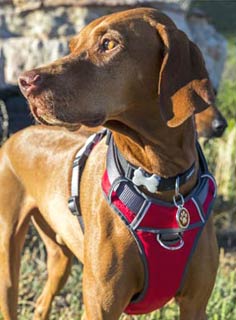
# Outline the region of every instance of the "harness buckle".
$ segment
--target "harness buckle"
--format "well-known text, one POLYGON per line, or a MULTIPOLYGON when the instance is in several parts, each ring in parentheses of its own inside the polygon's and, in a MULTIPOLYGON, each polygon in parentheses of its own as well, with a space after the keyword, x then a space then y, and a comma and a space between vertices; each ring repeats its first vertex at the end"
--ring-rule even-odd
POLYGON ((68 206, 72 214, 76 216, 81 216, 80 211, 79 213, 79 209, 77 205, 78 200, 78 196, 70 196, 68 200, 68 206))

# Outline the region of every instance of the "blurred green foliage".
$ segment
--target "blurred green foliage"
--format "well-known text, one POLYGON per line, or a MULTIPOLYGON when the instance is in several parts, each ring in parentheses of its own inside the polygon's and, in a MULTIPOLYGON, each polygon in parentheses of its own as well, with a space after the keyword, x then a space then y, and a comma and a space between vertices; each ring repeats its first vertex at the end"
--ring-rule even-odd
MULTIPOLYGON (((236 123, 236 42, 232 43, 232 42, 228 40, 227 60, 226 61, 221 83, 218 93, 217 100, 218 105, 220 109, 224 114, 230 125, 229 127, 231 130, 232 122, 236 123)), ((236 19, 236 10, 235 12, 235 21, 236 19)))

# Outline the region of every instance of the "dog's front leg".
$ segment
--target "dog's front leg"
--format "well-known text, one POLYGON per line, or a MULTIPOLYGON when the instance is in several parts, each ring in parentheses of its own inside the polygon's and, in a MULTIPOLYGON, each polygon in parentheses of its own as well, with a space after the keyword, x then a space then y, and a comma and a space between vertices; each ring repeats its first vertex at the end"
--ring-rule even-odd
MULTIPOLYGON (((18 285, 19 280, 19 276, 20 262, 21 252, 24 242, 26 233, 28 229, 29 221, 28 219, 23 222, 16 223, 16 225, 9 223, 9 220, 0 219, 4 227, 0 233, 0 288, 0 309, 2 313, 4 320, 16 320, 17 318, 18 285)), ((4 212, 7 214, 7 210, 4 212)))
POLYGON ((24 194, 22 186, 9 167, 9 161, 4 161, 7 157, 4 158, 3 150, 2 148, 0 158, 0 184, 1 188, 0 197, 0 308, 4 320, 17 320, 18 283, 19 279, 20 259, 21 252, 24 242, 29 223, 29 214, 30 208, 27 204, 24 198, 24 194))
POLYGON ((118 320, 120 317, 127 304, 127 294, 124 289, 127 285, 127 281, 117 280, 113 281, 118 283, 109 283, 111 282, 101 284, 97 279, 95 280, 90 272, 84 270, 83 277, 83 294, 84 298, 85 312, 83 316, 83 320, 118 320), (123 294, 119 294, 119 289, 123 294))
POLYGON ((185 278, 184 285, 179 295, 176 299, 180 307, 180 320, 207 320, 206 310, 207 304, 212 292, 214 286, 218 265, 218 253, 217 244, 212 217, 211 216, 200 237, 198 245, 191 260, 188 271, 185 278))
POLYGON ((85 249, 84 262, 83 285, 83 293, 85 309, 85 313, 84 320, 115 320, 119 319, 122 313, 135 295, 142 290, 144 281, 144 275, 142 262, 140 258, 137 246, 128 230, 120 219, 113 213, 110 218, 107 213, 103 215, 102 224, 96 225, 94 220, 90 225, 85 227, 85 249))
POLYGON ((0 288, 0 304, 1 310, 4 320, 17 320, 17 308, 18 290, 19 268, 19 262, 20 258, 19 251, 16 247, 16 242, 9 239, 8 235, 3 239, 2 235, 0 240, 3 245, 1 245, 0 254, 0 275, 1 279, 0 288))
POLYGON ((43 291, 37 300, 34 315, 34 320, 45 320, 49 319, 49 315, 53 299, 64 285, 67 280, 71 270, 72 260, 72 254, 66 246, 60 245, 55 241, 56 236, 52 229, 48 225, 41 215, 37 214, 32 217, 33 223, 40 235, 46 247, 47 251, 47 266, 48 274, 47 281, 44 287, 43 291))
POLYGON ((18 291, 19 271, 20 263, 21 243, 19 246, 19 241, 21 241, 14 233, 11 226, 5 224, 4 229, 0 233, 0 244, 1 242, 0 251, 0 305, 0 309, 2 313, 4 320, 17 320, 17 309, 18 291))

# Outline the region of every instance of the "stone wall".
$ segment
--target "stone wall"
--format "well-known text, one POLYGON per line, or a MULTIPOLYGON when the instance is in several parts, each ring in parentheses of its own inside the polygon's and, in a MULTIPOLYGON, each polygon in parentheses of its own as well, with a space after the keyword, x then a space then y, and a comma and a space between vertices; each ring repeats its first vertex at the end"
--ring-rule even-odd
POLYGON ((189 7, 191 0, 166 0, 160 1, 116 0, 90 1, 92 0, 0 0, 0 89, 8 87, 10 85, 16 85, 17 78, 22 70, 26 70, 54 60, 68 52, 68 40, 71 36, 80 31, 83 26, 92 20, 102 15, 116 11, 140 5, 146 5, 160 8, 166 12, 176 23, 178 27, 187 33, 189 37, 199 45, 204 55, 206 62, 214 87, 218 88, 226 53, 226 42, 207 21, 206 17, 198 13, 189 15, 187 10, 189 7))
POLYGON ((68 53, 68 41, 75 34, 81 30, 81 28, 92 20, 102 15, 117 11, 140 6, 149 6, 158 8, 164 11, 174 20, 178 27, 187 33, 190 38, 198 44, 202 51, 205 58, 207 67, 214 87, 217 91, 220 81, 226 54, 226 42, 222 36, 218 34, 212 26, 208 23, 207 19, 202 13, 196 12, 189 13, 189 7, 192 0, 164 0, 160 1, 146 0, 102 0, 98 1, 94 0, 0 0, 0 99, 9 99, 9 92, 14 92, 18 97, 17 78, 21 72, 52 61, 68 53))

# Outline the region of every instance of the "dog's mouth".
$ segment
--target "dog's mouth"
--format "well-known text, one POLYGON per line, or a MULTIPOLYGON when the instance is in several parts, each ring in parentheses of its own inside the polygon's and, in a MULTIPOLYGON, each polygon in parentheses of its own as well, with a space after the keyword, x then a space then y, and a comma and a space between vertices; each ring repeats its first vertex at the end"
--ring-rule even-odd
POLYGON ((48 93, 38 96, 33 96, 28 99, 31 111, 34 117, 39 123, 50 126, 62 126, 71 130, 76 130, 82 125, 93 128, 104 124, 106 120, 105 113, 101 112, 88 112, 89 108, 85 108, 86 112, 81 112, 78 110, 78 106, 72 106, 70 101, 60 101, 60 99, 55 100, 51 92, 46 92, 48 93))
POLYGON ((32 112, 37 122, 44 125, 49 126, 58 126, 63 127, 69 130, 70 131, 77 131, 81 126, 81 124, 79 123, 71 123, 64 121, 62 121, 56 118, 50 114, 50 115, 46 113, 43 113, 36 108, 34 108, 36 107, 32 108, 32 112))
POLYGON ((41 107, 33 106, 31 104, 31 108, 34 118, 35 116, 36 121, 44 125, 51 126, 59 126, 64 127, 71 131, 73 131, 78 130, 81 126, 82 125, 93 128, 96 127, 103 125, 105 123, 106 119, 105 115, 101 114, 92 115, 85 117, 81 116, 81 117, 82 118, 75 122, 75 119, 66 119, 66 116, 61 114, 59 115, 55 115, 48 110, 40 108, 41 107))
POLYGON ((38 122, 44 125, 51 126, 56 126, 63 127, 69 130, 70 131, 78 131, 82 124, 74 123, 63 122, 56 119, 50 119, 50 120, 40 117, 38 117, 36 118, 38 122))
POLYGON ((97 115, 99 116, 91 117, 91 118, 86 120, 82 120, 81 123, 82 124, 88 127, 95 127, 103 125, 105 121, 105 116, 103 115, 97 115))

